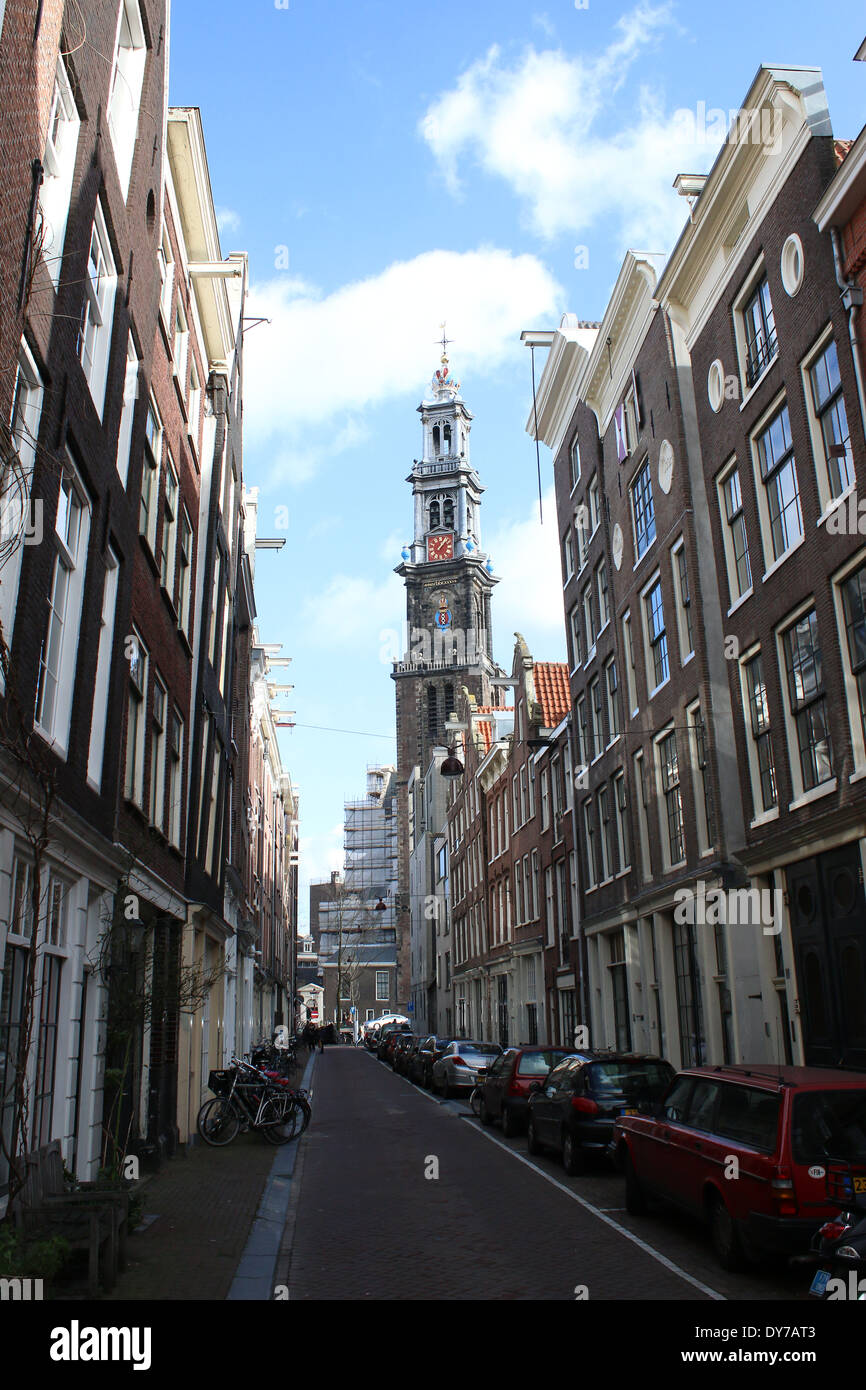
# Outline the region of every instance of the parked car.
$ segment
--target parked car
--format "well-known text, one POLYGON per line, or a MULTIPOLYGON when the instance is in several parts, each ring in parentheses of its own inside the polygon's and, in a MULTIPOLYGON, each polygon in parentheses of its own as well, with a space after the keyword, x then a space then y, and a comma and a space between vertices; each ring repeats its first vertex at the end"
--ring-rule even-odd
POLYGON ((489 1068, 483 1080, 480 1114, 482 1124, 490 1124, 499 1119, 505 1137, 512 1137, 526 1129, 531 1081, 546 1078, 550 1070, 566 1057, 572 1055, 573 1049, 537 1045, 506 1050, 489 1068))
POLYGON ((612 1138, 615 1119, 624 1114, 636 1113, 639 1102, 661 1101, 675 1074, 673 1067, 663 1059, 633 1054, 587 1052, 574 1053, 554 1067, 544 1081, 531 1081, 528 1106, 527 1141, 530 1153, 537 1153, 543 1148, 550 1148, 559 1153, 566 1171, 572 1175, 582 1172, 588 1153, 605 1154, 612 1138))
POLYGON ((452 1040, 449 1038, 434 1034, 428 1036, 423 1040, 411 1061, 409 1075, 411 1080, 417 1084, 428 1088, 432 1088, 432 1072, 434 1064, 438 1061, 452 1040))
POLYGON ((412 1035, 410 1041, 401 1049, 395 1061, 395 1069, 402 1075, 411 1080, 412 1064, 423 1041, 423 1036, 412 1035))
POLYGON ((817 1068, 736 1065, 690 1068, 678 1074, 661 1103, 617 1120, 614 1149, 626 1175, 626 1208, 635 1215, 644 1212, 648 1197, 658 1197, 707 1221, 718 1260, 724 1269, 736 1269, 746 1259, 769 1254, 805 1254, 818 1228, 836 1214, 839 1204, 828 1200, 825 1178, 828 1161, 842 1160, 859 1167, 866 1165, 866 1073, 817 1068), (738 1180, 725 1180, 735 1170, 738 1180))
POLYGON ((378 1058, 387 1062, 391 1061, 391 1052, 398 1037, 406 1033, 411 1033, 411 1028, 409 1024, 394 1023, 386 1025, 380 1030, 377 1054, 378 1058))
POLYGON ((502 1053, 500 1045, 472 1040, 455 1040, 448 1044, 441 1056, 432 1066, 432 1089, 447 1099, 455 1090, 473 1090, 479 1075, 484 1074, 493 1059, 502 1053))
POLYGON ((405 1067, 405 1060, 408 1049, 418 1041, 416 1034, 410 1032, 396 1034, 390 1058, 391 1064, 395 1072, 403 1074, 405 1067))

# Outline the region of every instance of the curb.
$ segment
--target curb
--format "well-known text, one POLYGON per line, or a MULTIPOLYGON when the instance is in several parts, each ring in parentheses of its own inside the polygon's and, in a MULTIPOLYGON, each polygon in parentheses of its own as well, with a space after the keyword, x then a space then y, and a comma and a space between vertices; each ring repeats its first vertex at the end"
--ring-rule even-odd
MULTIPOLYGON (((301 1135, 298 1140, 277 1150, 246 1245, 227 1297, 227 1301, 272 1301, 275 1271, 292 1191, 292 1181, 301 1139, 301 1135)), ((308 1060, 301 1083, 302 1088, 309 1089, 316 1055, 313 1051, 308 1060)))

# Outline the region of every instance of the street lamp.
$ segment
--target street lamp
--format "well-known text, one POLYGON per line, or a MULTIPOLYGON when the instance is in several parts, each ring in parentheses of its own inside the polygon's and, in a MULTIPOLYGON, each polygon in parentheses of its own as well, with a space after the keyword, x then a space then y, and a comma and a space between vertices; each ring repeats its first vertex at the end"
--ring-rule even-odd
MULTIPOLYGON (((442 776, 448 778, 455 778, 463 775, 465 771, 464 765, 457 755, 456 740, 451 740, 448 745, 448 754, 441 764, 439 769, 442 776)), ((467 730, 470 725, 458 721, 451 716, 445 723, 446 734, 450 734, 467 730)))

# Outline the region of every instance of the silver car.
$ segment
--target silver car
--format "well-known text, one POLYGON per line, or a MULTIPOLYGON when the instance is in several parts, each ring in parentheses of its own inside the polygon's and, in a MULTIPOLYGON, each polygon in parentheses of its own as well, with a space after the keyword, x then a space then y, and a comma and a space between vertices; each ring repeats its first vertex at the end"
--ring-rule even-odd
POLYGON ((496 1044, 464 1039, 451 1042, 432 1069, 432 1089, 447 1098, 458 1090, 472 1090, 475 1086, 479 1076, 484 1076, 489 1065, 503 1050, 496 1044))

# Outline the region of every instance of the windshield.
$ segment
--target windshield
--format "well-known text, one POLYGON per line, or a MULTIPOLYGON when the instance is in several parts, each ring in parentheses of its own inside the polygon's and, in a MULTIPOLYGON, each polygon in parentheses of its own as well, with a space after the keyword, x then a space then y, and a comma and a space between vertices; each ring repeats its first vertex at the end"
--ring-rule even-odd
POLYGON ((796 1163, 810 1163, 832 1159, 837 1159, 866 1164, 866 1089, 847 1089, 836 1091, 813 1091, 801 1093, 795 1097, 793 1108, 793 1156, 796 1163))
POLYGON ((517 1076, 543 1076, 564 1057, 570 1054, 564 1050, 546 1050, 538 1053, 524 1053, 520 1060, 517 1070, 517 1076))
POLYGON ((589 1089, 595 1091, 624 1093, 638 1092, 648 1097, 661 1096, 669 1085, 674 1073, 669 1064, 649 1061, 624 1062, 620 1061, 594 1062, 589 1069, 589 1089))

